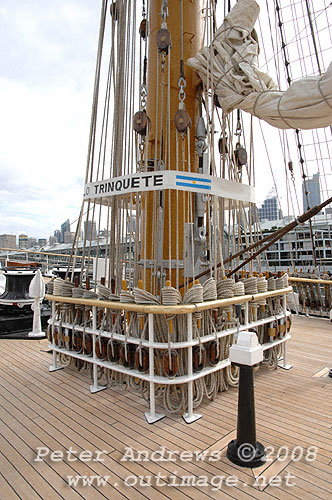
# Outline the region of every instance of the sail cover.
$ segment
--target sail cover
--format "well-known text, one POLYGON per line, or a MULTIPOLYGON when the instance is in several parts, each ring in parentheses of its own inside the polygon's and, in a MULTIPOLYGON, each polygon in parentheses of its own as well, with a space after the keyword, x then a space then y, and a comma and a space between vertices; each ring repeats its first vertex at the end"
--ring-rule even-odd
POLYGON ((309 129, 325 127, 332 124, 332 63, 321 77, 310 76, 294 82, 286 91, 281 91, 268 74, 259 69, 258 64, 259 44, 254 26, 259 14, 259 5, 253 0, 239 0, 234 7, 225 18, 223 23, 216 33, 210 47, 205 47, 193 58, 189 59, 187 63, 196 69, 207 88, 213 88, 221 106, 226 113, 238 108, 257 117, 280 129, 309 129))

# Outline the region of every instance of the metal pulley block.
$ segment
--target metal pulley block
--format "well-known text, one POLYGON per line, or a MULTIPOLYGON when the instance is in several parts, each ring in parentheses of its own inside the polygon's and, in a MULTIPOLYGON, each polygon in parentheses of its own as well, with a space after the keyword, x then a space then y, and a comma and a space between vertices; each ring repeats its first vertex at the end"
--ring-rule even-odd
POLYGON ((165 28, 161 28, 156 34, 156 43, 159 51, 162 52, 168 53, 168 50, 171 46, 172 45, 170 32, 166 29, 165 28))
POLYGON ((288 163, 288 167, 291 177, 292 181, 295 182, 294 171, 293 162, 290 160, 288 163))
POLYGON ((133 127, 134 131, 140 135, 146 135, 149 126, 150 120, 147 115, 145 110, 139 111, 134 115, 133 120, 133 127))
POLYGON ((200 158, 202 158, 204 152, 207 148, 206 139, 207 135, 204 118, 200 116, 197 121, 196 129, 195 144, 195 148, 197 153, 200 158))
POLYGON ((197 345, 192 348, 193 354, 193 370, 194 372, 198 372, 202 370, 206 365, 206 351, 203 345, 201 346, 197 345))
POLYGON ((220 137, 218 141, 218 148, 220 155, 227 154, 228 154, 228 138, 226 134, 225 136, 221 133, 220 137))
POLYGON ((178 352, 174 349, 173 348, 170 352, 168 351, 164 352, 162 359, 163 372, 167 377, 171 378, 175 377, 179 369, 179 361, 178 352))
POLYGON ((148 23, 146 19, 143 19, 140 24, 139 31, 139 33, 142 39, 145 40, 147 39, 148 27, 148 23))
POLYGON ((179 109, 176 113, 174 119, 175 126, 179 132, 186 132, 188 128, 190 128, 192 123, 189 115, 187 111, 183 109, 179 109))
POLYGON ((243 166, 247 164, 247 152, 245 148, 239 143, 237 143, 236 146, 235 152, 234 152, 236 160, 238 164, 239 165, 243 166))
POLYGON ((123 343, 121 344, 120 353, 120 359, 123 366, 127 368, 133 368, 135 365, 135 358, 136 346, 133 344, 127 344, 127 346, 123 343))
POLYGON ((110 13, 113 19, 116 21, 118 20, 118 9, 117 2, 115 1, 111 3, 110 8, 110 13))
POLYGON ((214 340, 210 342, 208 346, 208 361, 211 366, 216 366, 216 365, 220 360, 220 349, 218 349, 218 345, 217 341, 214 340))
POLYGON ((214 106, 221 109, 221 106, 217 95, 215 93, 213 96, 213 100, 214 106))
POLYGON ((145 373, 148 371, 149 367, 149 352, 147 348, 143 347, 138 347, 136 348, 135 357, 135 364, 138 371, 145 373))

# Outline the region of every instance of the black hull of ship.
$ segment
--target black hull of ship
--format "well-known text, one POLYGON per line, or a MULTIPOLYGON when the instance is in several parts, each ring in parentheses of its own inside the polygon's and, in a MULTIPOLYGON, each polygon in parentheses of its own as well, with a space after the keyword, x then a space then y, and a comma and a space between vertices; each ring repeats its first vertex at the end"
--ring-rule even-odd
MULTIPOLYGON (((33 325, 33 313, 31 306, 34 301, 29 294, 29 287, 36 271, 31 269, 11 268, 5 268, 2 274, 6 277, 4 293, 0 297, 0 339, 9 338, 43 338, 43 334, 39 337, 28 337, 28 333, 32 331, 33 325)), ((42 330, 46 332, 47 322, 50 316, 50 307, 46 304, 41 304, 41 318, 42 330)))
MULTIPOLYGON (((32 331, 33 321, 33 312, 30 306, 28 306, 28 311, 25 307, 24 310, 13 310, 13 306, 10 307, 6 306, 0 306, 0 339, 17 338, 34 338, 32 337, 28 337, 28 333, 32 331)), ((50 308, 43 305, 41 311, 41 319, 42 331, 46 332, 47 322, 50 317, 50 308)))

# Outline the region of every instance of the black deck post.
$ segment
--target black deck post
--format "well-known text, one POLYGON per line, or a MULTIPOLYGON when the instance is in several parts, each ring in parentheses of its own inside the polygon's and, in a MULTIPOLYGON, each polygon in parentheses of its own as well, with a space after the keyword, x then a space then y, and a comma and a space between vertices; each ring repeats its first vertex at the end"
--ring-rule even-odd
POLYGON ((254 378, 253 371, 254 365, 261 361, 263 357, 263 352, 261 347, 258 343, 257 337, 254 332, 240 332, 237 344, 230 347, 230 359, 235 365, 239 366, 240 371, 238 401, 237 434, 237 438, 228 444, 227 455, 228 459, 235 464, 240 466, 253 468, 261 466, 265 463, 265 450, 263 445, 256 441, 256 426, 255 413, 254 390, 254 378))
POLYGON ((265 462, 265 450, 263 445, 256 441, 256 425, 255 414, 254 389, 253 366, 239 365, 240 371, 238 402, 237 435, 237 438, 229 443, 227 451, 227 456, 230 461, 240 466, 252 468, 262 466, 265 462))

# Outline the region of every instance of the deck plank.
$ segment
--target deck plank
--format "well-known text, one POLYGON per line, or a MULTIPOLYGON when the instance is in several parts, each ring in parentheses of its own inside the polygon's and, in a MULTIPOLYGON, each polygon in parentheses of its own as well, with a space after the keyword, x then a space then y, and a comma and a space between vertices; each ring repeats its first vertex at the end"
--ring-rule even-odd
POLYGON ((268 485, 257 487, 254 471, 233 466, 225 457, 225 448, 236 427, 237 389, 231 389, 218 395, 215 401, 203 403, 200 408, 203 418, 189 427, 180 416, 171 415, 150 427, 142 416, 148 405, 140 394, 115 387, 94 395, 89 392, 90 378, 86 372, 77 372, 69 367, 56 373, 48 373, 48 366, 52 363, 47 341, 24 341, 0 340, 1 359, 0 366, 0 500, 59 498, 67 500, 110 498, 116 500, 236 500, 269 500, 324 499, 332 498, 332 379, 312 376, 332 363, 331 324, 328 320, 302 317, 293 317, 292 339, 288 344, 288 358, 294 367, 290 372, 261 368, 255 375, 255 390, 258 439, 266 446, 272 446, 276 451, 283 446, 288 446, 291 452, 296 446, 304 447, 317 446, 317 458, 312 462, 288 459, 284 464, 274 458, 270 465, 256 472, 267 478, 279 473, 283 482, 278 486, 268 485), (222 449, 222 457, 217 463, 205 460, 186 462, 121 461, 126 446, 139 450, 156 451, 163 445, 167 450, 211 451, 222 449), (64 461, 54 463, 47 461, 36 464, 33 460, 38 446, 46 446, 51 450, 67 451, 71 446, 78 451, 106 450, 103 462, 64 461), (182 476, 198 477, 206 475, 209 481, 214 477, 235 475, 240 480, 236 487, 223 486, 217 491, 210 487, 180 486, 182 476), (68 475, 109 476, 106 486, 69 487, 65 480, 68 475), (163 486, 125 486, 127 476, 154 478, 160 471, 165 477, 163 486), (287 473, 293 476, 295 485, 289 488, 285 483, 287 473), (172 486, 173 475, 180 481, 177 486, 172 486))
POLYGON ((1 472, 0 473, 0 500, 20 500, 20 498, 5 478, 1 472))

